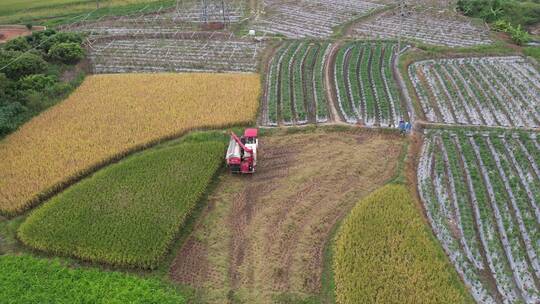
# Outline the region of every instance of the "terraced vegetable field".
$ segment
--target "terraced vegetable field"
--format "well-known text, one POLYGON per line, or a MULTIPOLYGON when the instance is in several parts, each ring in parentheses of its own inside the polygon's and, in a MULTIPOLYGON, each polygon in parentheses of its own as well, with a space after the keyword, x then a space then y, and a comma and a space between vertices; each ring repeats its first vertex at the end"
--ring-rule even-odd
POLYGON ((330 42, 288 42, 281 45, 271 60, 266 83, 266 94, 264 100, 264 108, 265 124, 269 125, 286 124, 301 124, 309 122, 324 122, 328 120, 328 108, 323 75, 324 64, 330 51, 330 42))
POLYGON ((406 117, 406 111, 401 99, 393 72, 393 66, 396 59, 395 52, 398 45, 391 43, 350 42, 341 47, 337 52, 333 69, 333 82, 340 114, 346 122, 353 123, 360 122, 368 126, 397 127, 400 120, 406 117))
POLYGON ((417 62, 409 66, 409 76, 415 88, 427 121, 454 124, 464 124, 515 127, 528 127, 532 128, 540 126, 540 74, 526 59, 515 56, 508 57, 490 57, 429 60, 417 62))
POLYGON ((483 303, 540 303, 540 263, 538 257, 540 253, 540 143, 536 133, 491 131, 487 132, 432 130, 427 132, 418 170, 418 187, 430 224, 450 259, 477 301, 483 303))
MULTIPOLYGON (((421 11, 423 12, 410 11, 404 17, 402 23, 403 28, 401 33, 403 38, 428 44, 455 47, 466 47, 490 44, 492 41, 489 36, 489 29, 485 27, 475 25, 468 20, 460 16, 453 15, 446 12, 435 12, 421 11)), ((352 29, 350 35, 356 38, 387 39, 397 39, 399 35, 400 21, 398 10, 394 10, 370 19, 356 24, 352 29)))
POLYGON ((282 35, 291 38, 322 38, 332 36, 335 27, 359 17, 384 6, 379 4, 367 1, 337 0, 332 0, 328 1, 320 0, 282 1, 280 0, 264 0, 264 14, 257 19, 252 28, 264 33, 282 35))
POLYGON ((173 34, 165 38, 149 37, 106 39, 93 45, 89 55, 95 73, 159 72, 256 72, 260 53, 266 43, 249 40, 234 39, 232 34, 216 33, 200 33, 190 32, 173 34))
POLYGON ((130 153, 166 139, 177 137, 195 128, 216 128, 253 122, 257 113, 260 82, 258 75, 254 74, 166 74, 154 75, 142 74, 89 76, 81 86, 65 101, 36 117, 0 142, 0 213, 9 214, 20 213, 90 172, 130 153))

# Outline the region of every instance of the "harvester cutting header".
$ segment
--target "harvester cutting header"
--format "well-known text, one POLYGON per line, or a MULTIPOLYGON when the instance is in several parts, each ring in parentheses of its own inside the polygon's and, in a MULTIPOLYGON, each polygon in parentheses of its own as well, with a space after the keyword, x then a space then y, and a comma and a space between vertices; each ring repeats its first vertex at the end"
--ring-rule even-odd
POLYGON ((258 129, 252 128, 245 129, 245 131, 243 136, 239 138, 234 132, 231 132, 231 137, 226 155, 226 162, 227 166, 231 171, 233 173, 254 173, 256 169, 258 141, 258 129))

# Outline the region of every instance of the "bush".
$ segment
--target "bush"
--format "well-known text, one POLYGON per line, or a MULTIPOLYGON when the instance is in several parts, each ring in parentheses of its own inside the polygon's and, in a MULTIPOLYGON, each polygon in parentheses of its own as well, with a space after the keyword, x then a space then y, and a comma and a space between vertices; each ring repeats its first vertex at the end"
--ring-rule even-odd
POLYGON ((32 74, 34 75, 29 75, 22 78, 18 82, 20 90, 32 90, 38 92, 44 91, 46 88, 54 86, 57 81, 55 77, 49 75, 39 74, 32 74))
POLYGON ((135 276, 116 272, 101 271, 93 268, 69 268, 63 265, 57 260, 38 259, 28 255, 17 256, 3 255, 0 259, 0 280, 2 284, 0 290, 0 297, 2 303, 115 303, 148 304, 154 303, 173 304, 184 304, 185 300, 183 296, 170 287, 155 279, 142 279, 135 276))
POLYGON ((37 47, 51 36, 55 35, 57 33, 56 31, 51 29, 46 29, 48 30, 33 32, 30 36, 26 37, 27 41, 29 42, 32 47, 37 47))
POLYGON ((4 45, 4 49, 10 51, 19 51, 23 52, 28 50, 32 47, 31 46, 25 37, 20 37, 10 40, 4 45))
POLYGON ((13 51, 0 51, 0 66, 7 66, 3 71, 8 78, 15 80, 17 80, 25 76, 33 74, 39 74, 45 72, 47 68, 47 63, 39 56, 32 53, 24 53, 13 51))
POLYGON ((84 58, 85 54, 84 50, 79 43, 59 43, 54 45, 50 49, 48 53, 49 58, 53 60, 68 64, 74 64, 84 58))
POLYGON ((68 43, 74 43, 79 45, 82 44, 83 40, 82 35, 77 33, 69 32, 60 32, 55 34, 49 39, 44 41, 40 48, 44 50, 46 53, 57 44, 68 43))
POLYGON ((11 88, 13 82, 9 79, 7 78, 5 74, 1 73, 0 74, 0 106, 7 103, 7 100, 11 94, 10 90, 10 86, 11 88))
POLYGON ((509 0, 458 0, 457 6, 465 15, 482 19, 489 23, 491 23, 501 19, 523 26, 532 25, 540 22, 540 3, 536 2, 509 0))
POLYGON ((526 43, 530 41, 530 36, 527 32, 522 29, 521 25, 515 26, 514 26, 508 21, 501 19, 499 20, 498 20, 494 23, 493 28, 498 31, 503 32, 510 34, 511 38, 515 43, 519 45, 523 45, 526 43))

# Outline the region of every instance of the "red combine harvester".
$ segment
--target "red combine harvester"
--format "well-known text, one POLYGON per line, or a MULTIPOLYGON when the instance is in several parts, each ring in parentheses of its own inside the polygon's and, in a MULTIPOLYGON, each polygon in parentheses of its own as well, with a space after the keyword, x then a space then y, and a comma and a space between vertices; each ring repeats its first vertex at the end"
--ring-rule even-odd
POLYGON ((258 141, 258 129, 252 128, 245 129, 245 131, 243 136, 239 138, 234 132, 231 132, 231 137, 226 155, 226 161, 227 167, 229 167, 232 173, 254 173, 256 168, 258 141))

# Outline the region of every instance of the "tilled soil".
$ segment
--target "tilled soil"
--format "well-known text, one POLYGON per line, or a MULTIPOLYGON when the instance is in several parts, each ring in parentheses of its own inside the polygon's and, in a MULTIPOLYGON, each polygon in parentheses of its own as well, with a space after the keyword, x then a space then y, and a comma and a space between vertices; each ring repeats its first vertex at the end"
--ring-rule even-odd
POLYGON ((204 289, 207 303, 272 303, 276 295, 291 294, 302 297, 318 294, 320 290, 325 244, 332 228, 362 197, 382 185, 394 175, 399 155, 403 148, 403 141, 398 137, 360 130, 348 132, 332 132, 316 131, 308 133, 261 137, 257 174, 250 176, 233 176, 228 173, 221 176, 217 189, 209 198, 211 209, 203 215, 192 234, 179 252, 170 270, 172 280, 204 289))

